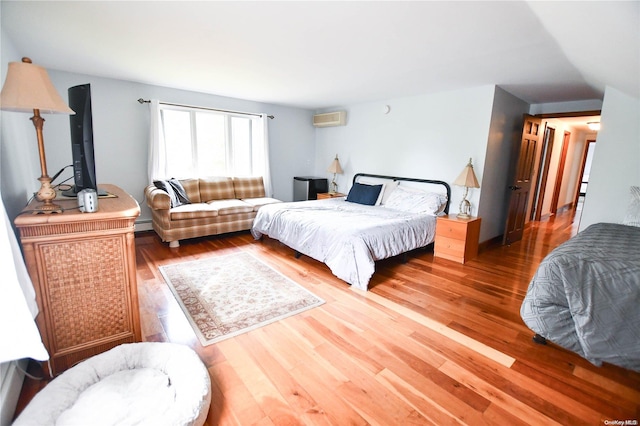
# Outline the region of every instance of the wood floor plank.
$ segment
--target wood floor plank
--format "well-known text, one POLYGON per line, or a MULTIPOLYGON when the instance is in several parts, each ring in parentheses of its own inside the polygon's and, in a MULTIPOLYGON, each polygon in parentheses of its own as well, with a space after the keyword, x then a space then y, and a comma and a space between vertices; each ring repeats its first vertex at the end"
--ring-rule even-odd
MULTIPOLYGON (((533 334, 520 319, 519 309, 537 265, 548 252, 578 232, 575 211, 567 211, 548 220, 529 224, 522 241, 506 246, 490 246, 464 265, 434 257, 432 249, 409 252, 406 263, 399 257, 379 261, 368 292, 355 290, 332 274, 327 265, 305 256, 295 258, 294 251, 274 239, 254 240, 249 231, 182 241, 180 247, 172 250, 152 232, 136 233, 136 262, 142 333, 144 341, 171 341, 192 347, 208 368, 212 387, 212 401, 206 425, 459 425, 505 425, 574 424, 603 425, 614 420, 640 420, 640 373, 607 364, 598 368, 579 356, 551 343, 543 346, 532 342, 533 334), (326 301, 324 305, 211 345, 203 347, 157 268, 163 265, 237 253, 248 252, 326 301)), ((19 400, 17 414, 47 382, 26 379, 19 400)), ((38 365, 30 362, 31 373, 38 365)))

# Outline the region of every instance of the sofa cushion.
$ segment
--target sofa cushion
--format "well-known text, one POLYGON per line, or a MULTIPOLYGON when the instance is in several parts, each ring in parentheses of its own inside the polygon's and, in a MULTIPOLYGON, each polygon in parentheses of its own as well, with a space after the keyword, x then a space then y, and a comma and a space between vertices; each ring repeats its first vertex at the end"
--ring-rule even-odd
POLYGON ((263 179, 262 177, 233 177, 233 182, 235 194, 235 198, 239 199, 243 199, 264 197, 265 193, 263 179))
POLYGON ((241 200, 253 206, 253 211, 257 211, 261 206, 269 204, 283 202, 280 200, 268 197, 260 197, 256 198, 246 198, 241 200))
POLYGON ((228 177, 209 177, 205 178, 201 178, 199 183, 201 202, 208 202, 214 200, 227 200, 236 198, 235 195, 232 178, 228 177))
POLYGON ((180 181, 189 199, 193 203, 198 203, 202 202, 200 195, 199 179, 181 179, 180 181))
POLYGON ((218 216, 218 210, 206 203, 193 203, 191 204, 187 204, 177 207, 171 209, 169 213, 170 213, 171 220, 181 220, 203 218, 208 218, 218 216))
POLYGON ((218 211, 218 215, 222 216, 240 213, 247 213, 253 211, 253 206, 240 200, 234 199, 229 199, 225 200, 217 200, 208 202, 209 207, 214 209, 218 211))

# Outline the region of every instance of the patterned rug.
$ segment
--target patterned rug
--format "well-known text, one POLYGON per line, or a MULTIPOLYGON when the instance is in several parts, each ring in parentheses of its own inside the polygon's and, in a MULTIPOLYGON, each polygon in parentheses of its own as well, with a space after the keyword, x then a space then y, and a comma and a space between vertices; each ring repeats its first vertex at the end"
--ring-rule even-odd
POLYGON ((323 300, 248 253, 239 253, 229 255, 163 266, 159 270, 185 313, 203 346, 209 345, 293 315, 323 304, 323 300))

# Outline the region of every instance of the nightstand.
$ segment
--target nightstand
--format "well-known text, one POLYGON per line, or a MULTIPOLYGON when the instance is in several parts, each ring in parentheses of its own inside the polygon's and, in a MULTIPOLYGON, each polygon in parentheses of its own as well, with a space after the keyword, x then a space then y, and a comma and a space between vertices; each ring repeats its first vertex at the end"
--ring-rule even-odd
POLYGON ((344 197, 347 195, 339 192, 332 193, 326 192, 328 193, 318 193, 317 195, 317 199, 324 199, 340 197, 344 197))
POLYGON ((478 252, 479 238, 481 219, 476 217, 472 217, 468 219, 461 219, 452 214, 445 216, 441 216, 437 218, 434 254, 438 257, 448 259, 459 263, 463 263, 476 257, 478 252))

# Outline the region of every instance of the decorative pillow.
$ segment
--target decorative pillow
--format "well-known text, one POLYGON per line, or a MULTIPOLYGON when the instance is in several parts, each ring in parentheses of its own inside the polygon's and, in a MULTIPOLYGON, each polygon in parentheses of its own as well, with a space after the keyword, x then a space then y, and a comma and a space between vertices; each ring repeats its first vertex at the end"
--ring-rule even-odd
POLYGON ((640 227, 640 186, 630 186, 630 198, 626 214, 624 219, 622 223, 626 225, 640 227))
POLYGON ((382 187, 380 191, 377 199, 375 203, 375 205, 380 205, 382 201, 385 192, 386 184, 385 182, 366 178, 360 178, 357 182, 366 185, 382 185, 382 187))
POLYGON ((443 211, 446 204, 446 196, 442 194, 411 189, 399 185, 390 195, 388 200, 385 204, 386 207, 413 213, 426 213, 432 215, 437 215, 443 211))
POLYGON ((375 205, 383 205, 388 198, 391 193, 398 185, 399 181, 382 178, 368 177, 362 177, 358 179, 358 183, 369 185, 383 185, 375 205))
POLYGON ((167 192, 170 198, 171 202, 171 208, 177 207, 184 204, 190 204, 190 201, 182 185, 179 180, 175 179, 170 179, 168 180, 158 180, 153 182, 156 187, 167 192))
POLYGON ((346 201, 357 203, 365 205, 375 205, 383 185, 367 185, 359 183, 354 183, 350 190, 348 195, 346 201))

